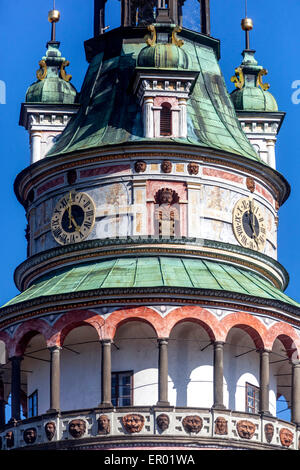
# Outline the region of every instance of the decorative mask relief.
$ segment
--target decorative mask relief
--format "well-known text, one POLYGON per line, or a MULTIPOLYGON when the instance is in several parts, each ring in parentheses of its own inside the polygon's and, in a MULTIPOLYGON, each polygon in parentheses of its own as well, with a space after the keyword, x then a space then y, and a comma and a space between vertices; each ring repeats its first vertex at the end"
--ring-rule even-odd
POLYGON ((274 435, 274 427, 272 423, 266 423, 264 427, 265 437, 268 443, 271 443, 272 440, 274 435))
POLYGON ((135 162, 135 170, 138 174, 139 173, 145 172, 146 168, 147 167, 146 162, 142 161, 139 161, 135 162))
POLYGON ((170 419, 169 421, 169 416, 165 414, 161 414, 157 417, 156 421, 158 428, 162 431, 164 431, 168 429, 169 427, 170 419))
POLYGON ((247 177, 246 180, 246 185, 248 190, 252 193, 254 193, 255 189, 255 182, 253 178, 251 177, 247 177))
POLYGON ((105 415, 100 415, 97 421, 98 423, 98 434, 109 434, 110 432, 110 419, 105 415))
POLYGON ((191 175, 197 175, 199 172, 199 166, 198 164, 194 162, 190 162, 188 165, 188 173, 191 175))
POLYGON ((72 420, 69 424, 69 432, 73 438, 79 438, 81 437, 85 434, 86 428, 86 424, 84 420, 80 419, 74 419, 76 420, 72 420))
POLYGON ((223 417, 217 417, 215 421, 215 434, 222 435, 227 435, 228 433, 228 424, 227 420, 223 417))
POLYGON ((54 437, 56 429, 56 424, 53 422, 47 422, 45 426, 45 432, 48 440, 51 441, 54 437))
POLYGON ((179 221, 180 219, 178 201, 179 203, 179 198, 177 193, 173 190, 169 188, 161 188, 155 195, 155 202, 156 206, 154 214, 155 224, 155 235, 163 236, 168 237, 172 237, 179 234, 179 221))
POLYGON ((143 416, 139 414, 129 414, 122 417, 122 421, 123 425, 127 432, 132 433, 139 433, 142 429, 144 425, 145 420, 144 416, 143 416))
POLYGON ((256 428, 255 424, 249 421, 245 420, 242 420, 237 423, 237 430, 240 437, 244 439, 248 439, 250 440, 253 436, 255 432, 256 428))
POLYGON ((161 169, 163 173, 171 173, 172 169, 172 163, 170 161, 166 160, 164 160, 161 164, 161 169))
POLYGON ((282 428, 279 433, 280 439, 281 444, 285 447, 290 447, 293 443, 293 438, 294 438, 293 434, 290 430, 286 428, 282 428))
POLYGON ((202 418, 196 415, 190 415, 192 416, 187 416, 183 419, 182 423, 184 430, 188 433, 199 433, 201 430, 203 426, 203 422, 202 418))
POLYGON ((5 436, 6 442, 7 449, 8 448, 12 448, 14 445, 14 433, 12 431, 8 431, 5 436))
POLYGON ((26 444, 33 444, 36 440, 37 436, 37 432, 35 428, 29 428, 25 430, 23 434, 23 437, 26 444))

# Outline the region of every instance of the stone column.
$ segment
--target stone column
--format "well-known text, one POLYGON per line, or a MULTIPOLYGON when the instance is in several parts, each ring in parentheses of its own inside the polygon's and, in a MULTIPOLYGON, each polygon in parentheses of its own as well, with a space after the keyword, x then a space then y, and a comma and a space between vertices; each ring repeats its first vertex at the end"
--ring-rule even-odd
POLYGON ((216 341, 214 344, 214 364, 213 389, 214 387, 213 394, 214 398, 213 409, 225 409, 223 401, 223 358, 224 342, 216 341))
POLYGON ((259 410, 260 414, 268 416, 270 415, 269 406, 269 358, 270 352, 262 349, 258 352, 260 352, 260 399, 259 410))
POLYGON ((158 359, 158 399, 157 406, 169 406, 168 397, 168 339, 164 338, 162 339, 158 339, 159 352, 158 359))
POLYGON ((300 426, 300 361, 297 361, 292 363, 292 422, 293 422, 298 426, 300 426))
POLYGON ((154 128, 153 109, 153 105, 154 101, 153 97, 146 97, 144 100, 144 136, 150 138, 154 137, 154 128))
POLYGON ((60 352, 61 348, 58 346, 49 347, 50 355, 50 408, 47 413, 54 413, 60 411, 60 352))
POLYGON ((31 134, 31 162, 32 164, 40 160, 41 158, 41 133, 39 132, 33 131, 31 134))
POLYGON ((179 137, 184 138, 188 137, 187 136, 187 102, 185 98, 180 98, 179 101, 180 114, 179 123, 179 137))
POLYGON ((268 164, 274 169, 276 169, 276 165, 275 146, 275 140, 270 139, 266 141, 266 143, 268 151, 268 164))
POLYGON ((10 359, 12 368, 11 371, 11 420, 21 420, 21 362, 24 358, 21 356, 15 356, 10 359))
POLYGON ((112 407, 111 394, 111 348, 112 340, 101 340, 102 352, 102 358, 101 377, 102 399, 100 406, 107 408, 112 407))

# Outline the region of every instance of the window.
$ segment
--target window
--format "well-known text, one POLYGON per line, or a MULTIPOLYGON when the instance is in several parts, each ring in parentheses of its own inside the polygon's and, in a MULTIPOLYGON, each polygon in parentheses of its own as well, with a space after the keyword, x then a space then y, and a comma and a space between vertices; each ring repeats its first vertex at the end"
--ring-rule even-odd
POLYGON ((128 371, 126 372, 116 372, 112 373, 112 404, 115 406, 129 406, 133 405, 133 399, 132 395, 133 385, 133 371, 128 371))
POLYGON ((259 411, 259 388, 255 386, 248 383, 246 383, 246 409, 245 411, 249 413, 258 413, 259 411))
POLYGON ((31 394, 28 398, 28 418, 33 417, 38 415, 38 392, 37 390, 31 394))
POLYGON ((160 114, 160 135, 163 136, 170 136, 172 133, 172 116, 171 105, 168 103, 164 103, 163 102, 162 107, 160 114))

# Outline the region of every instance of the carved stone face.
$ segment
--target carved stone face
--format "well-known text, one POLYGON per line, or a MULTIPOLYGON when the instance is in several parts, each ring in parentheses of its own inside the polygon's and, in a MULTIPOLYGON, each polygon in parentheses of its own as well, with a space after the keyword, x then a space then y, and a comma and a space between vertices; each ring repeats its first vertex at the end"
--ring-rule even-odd
POLYGON ((37 433, 35 428, 28 428, 30 429, 26 429, 23 434, 24 442, 25 440, 26 444, 32 444, 36 441, 37 433))
POLYGON ((161 170, 165 173, 171 173, 172 169, 172 163, 170 161, 164 160, 161 164, 161 170))
POLYGON ((160 414, 157 418, 157 424, 159 428, 163 431, 164 431, 169 428, 169 419, 168 415, 164 414, 160 414))
POLYGON ((109 418, 105 415, 101 415, 98 419, 98 433, 107 434, 111 433, 110 432, 110 422, 109 418))
POLYGON ((53 438, 55 433, 56 427, 56 426, 54 422, 47 422, 45 426, 45 432, 48 440, 51 441, 53 438))
POLYGON ((293 441, 293 434, 290 430, 286 428, 282 428, 279 433, 280 437, 281 444, 285 447, 289 447, 292 445, 293 441))
POLYGON ((267 423, 264 428, 265 434, 266 439, 269 444, 272 440, 274 433, 274 428, 273 424, 269 423, 267 423))
POLYGON ((12 431, 8 431, 5 436, 6 442, 7 447, 10 448, 14 446, 14 435, 12 431))
POLYGON ((251 439, 253 436, 256 428, 255 424, 251 422, 246 420, 242 420, 237 423, 237 430, 240 437, 246 439, 251 439))
POLYGON ((143 416, 138 414, 130 414, 122 417, 122 421, 125 428, 129 433, 137 433, 141 431, 144 425, 145 420, 143 416))
POLYGON ((135 162, 135 171, 138 173, 145 172, 146 168, 146 162, 142 161, 139 161, 135 162))
POLYGON ((172 191, 167 189, 163 189, 160 196, 161 204, 172 204, 173 198, 173 193, 172 191))
POLYGON ((228 427, 227 420, 223 417, 217 417, 216 421, 215 422, 215 433, 220 435, 224 435, 228 434, 228 427))
POLYGON ((193 433, 199 433, 202 428, 203 424, 202 418, 199 418, 201 417, 194 415, 196 416, 187 416, 183 419, 182 424, 186 432, 193 433))
POLYGON ((69 425, 69 431, 72 437, 77 438, 79 438, 83 436, 86 430, 86 425, 85 421, 80 419, 75 419, 77 420, 72 420, 69 425))
POLYGON ((247 177, 246 181, 246 185, 249 191, 252 193, 255 191, 255 182, 253 178, 251 177, 247 177))
POLYGON ((197 163, 193 162, 192 162, 188 164, 188 171, 190 175, 197 175, 199 172, 199 165, 197 163))

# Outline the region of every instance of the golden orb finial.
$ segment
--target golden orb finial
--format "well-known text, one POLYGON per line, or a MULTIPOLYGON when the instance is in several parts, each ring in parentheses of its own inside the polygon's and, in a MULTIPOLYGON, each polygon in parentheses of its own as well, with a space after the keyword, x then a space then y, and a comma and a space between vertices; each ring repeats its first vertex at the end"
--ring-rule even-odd
POLYGON ((242 29, 245 31, 251 31, 253 28, 253 20, 251 18, 245 17, 247 18, 242 19, 241 24, 242 29))
POLYGON ((50 10, 48 14, 48 21, 51 23, 57 23, 60 19, 60 12, 58 10, 54 9, 52 10, 50 10))

